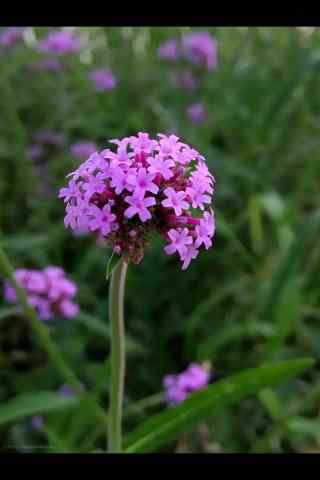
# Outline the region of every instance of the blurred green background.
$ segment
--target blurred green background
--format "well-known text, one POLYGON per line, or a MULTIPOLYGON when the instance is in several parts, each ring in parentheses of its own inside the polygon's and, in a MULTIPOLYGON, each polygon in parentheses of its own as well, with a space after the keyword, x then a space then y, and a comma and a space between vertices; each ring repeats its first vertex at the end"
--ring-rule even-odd
MULTIPOLYGON (((63 71, 48 72, 32 69, 29 65, 43 57, 35 49, 36 42, 50 29, 27 27, 23 42, 0 55, 0 207, 1 241, 15 267, 43 268, 49 264, 62 266, 79 287, 78 300, 82 312, 72 320, 57 318, 47 325, 51 334, 88 390, 96 391, 102 407, 107 408, 109 383, 108 371, 109 335, 107 312, 108 294, 105 272, 109 249, 97 244, 93 236, 75 236, 63 226, 64 204, 57 197, 58 190, 66 183, 65 176, 82 161, 70 155, 70 145, 84 139, 94 141, 102 149, 108 140, 146 131, 152 135, 173 131, 205 156, 216 181, 214 207, 217 225, 213 249, 201 253, 186 272, 182 272, 178 259, 164 255, 162 239, 156 237, 140 265, 129 267, 126 297, 126 327, 128 335, 126 403, 156 394, 162 390, 162 379, 165 374, 181 372, 191 362, 211 361, 214 380, 269 361, 307 356, 318 358, 320 350, 319 232, 320 128, 320 31, 315 28, 104 28, 74 28, 86 44, 80 54, 68 55, 63 71), (192 93, 171 86, 169 74, 179 67, 159 59, 156 48, 170 37, 207 29, 218 42, 218 66, 214 71, 203 73, 201 87, 192 93), (36 132, 45 128, 62 133, 66 137, 63 147, 49 147, 40 163, 29 158, 28 149, 34 142, 36 132), (88 79, 88 71, 98 67, 109 67, 118 79, 118 86, 110 92, 96 92, 88 79), (201 124, 193 124, 186 114, 187 106, 202 101, 207 111, 207 120, 201 124)), ((200 425, 189 438, 169 445, 162 451, 231 452, 297 452, 318 450, 320 443, 320 371, 317 365, 298 379, 287 382, 277 389, 268 389, 200 425)), ((56 391, 63 382, 37 343, 28 323, 0 296, 0 406, 20 393, 47 390, 56 391)), ((0 449, 18 451, 91 450, 103 448, 105 441, 104 427, 79 408, 50 412, 45 416, 46 432, 34 431, 28 417, 9 422, 0 420, 0 449)), ((143 409, 125 421, 125 431, 140 423, 149 413, 143 409)), ((158 404, 149 411, 159 411, 164 407, 158 404)))

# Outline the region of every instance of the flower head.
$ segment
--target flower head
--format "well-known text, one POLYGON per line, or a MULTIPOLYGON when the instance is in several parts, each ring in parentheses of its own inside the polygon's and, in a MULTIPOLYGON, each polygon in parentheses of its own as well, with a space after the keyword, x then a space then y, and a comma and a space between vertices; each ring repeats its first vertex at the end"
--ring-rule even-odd
POLYGON ((195 124, 199 124, 204 122, 206 118, 206 113, 204 105, 200 102, 198 102, 191 104, 187 109, 187 115, 190 120, 195 124))
POLYGON ((177 405, 186 399, 191 393, 205 388, 209 382, 210 378, 210 374, 204 366, 193 363, 186 370, 179 374, 175 375, 166 375, 162 381, 166 391, 166 400, 171 405, 177 405))
POLYGON ((182 39, 182 45, 183 55, 187 60, 196 65, 208 69, 206 70, 211 70, 215 68, 217 64, 217 49, 215 40, 211 36, 208 32, 198 32, 196 33, 192 33, 185 35, 182 39))
MULTIPOLYGON (((214 69, 217 65, 217 48, 215 39, 211 36, 209 32, 193 32, 184 35, 181 40, 172 38, 161 44, 158 49, 158 55, 161 59, 175 61, 182 59, 195 66, 205 69, 209 71, 214 69)), ((184 72, 173 80, 181 85, 186 82, 186 88, 192 89, 196 88, 197 79, 192 76, 192 72, 186 71, 190 73, 184 72)))
MULTIPOLYGON (((36 309, 39 316, 42 320, 50 320, 56 315, 60 315, 69 318, 73 317, 77 314, 79 309, 78 305, 71 302, 77 291, 76 285, 66 277, 64 270, 58 267, 50 266, 41 271, 37 270, 19 269, 15 271, 15 277, 17 281, 25 290, 28 297, 28 302, 36 309)), ((4 295, 7 301, 15 304, 18 300, 15 291, 10 283, 6 282, 4 288, 4 295)))
POLYGON ((31 67, 36 70, 43 71, 48 71, 57 72, 62 70, 63 69, 63 65, 60 61, 59 59, 55 58, 48 57, 31 64, 31 67))
POLYGON ((179 57, 178 41, 174 38, 171 38, 160 45, 158 49, 158 56, 162 59, 172 61, 176 61, 179 57))
POLYGON ((86 141, 81 141, 71 145, 70 150, 71 154, 76 157, 83 158, 87 158, 92 154, 97 151, 97 146, 94 142, 86 141))
POLYGON ((101 91, 106 91, 111 90, 115 88, 117 84, 117 81, 115 77, 111 71, 107 69, 103 68, 99 69, 97 69, 90 72, 89 75, 90 80, 94 83, 96 90, 101 91))
POLYGON ((173 86, 181 88, 188 91, 193 91, 197 89, 199 85, 199 80, 190 69, 187 69, 181 72, 182 73, 172 75, 171 79, 171 83, 173 86))
POLYGON ((64 199, 66 206, 65 226, 75 231, 82 227, 96 233, 100 239, 104 239, 113 249, 116 254, 123 255, 126 260, 139 263, 143 257, 145 248, 150 242, 152 233, 157 230, 166 240, 165 252, 168 256, 177 252, 182 262, 182 268, 186 269, 190 263, 198 254, 200 248, 207 249, 214 233, 214 217, 209 205, 212 200, 214 179, 205 164, 205 159, 195 149, 180 141, 179 136, 159 134, 156 140, 149 137, 148 133, 140 132, 136 135, 119 140, 115 139, 110 142, 115 145, 114 151, 108 148, 94 153, 70 175, 68 186, 60 189, 59 197, 64 199), (197 215, 191 208, 199 209, 197 215))
POLYGON ((72 32, 65 30, 55 31, 49 33, 44 39, 39 42, 38 46, 38 50, 42 52, 54 54, 59 55, 73 53, 79 51, 81 47, 81 43, 79 37, 75 36, 72 32))
POLYGON ((63 134, 53 130, 49 129, 42 129, 44 130, 39 130, 34 136, 35 140, 40 144, 46 145, 44 144, 50 145, 59 146, 63 145, 65 139, 63 134))
POLYGON ((21 40, 22 40, 23 36, 24 29, 20 27, 10 27, 5 30, 5 32, 0 35, 0 45, 4 46, 5 47, 9 47, 21 40))

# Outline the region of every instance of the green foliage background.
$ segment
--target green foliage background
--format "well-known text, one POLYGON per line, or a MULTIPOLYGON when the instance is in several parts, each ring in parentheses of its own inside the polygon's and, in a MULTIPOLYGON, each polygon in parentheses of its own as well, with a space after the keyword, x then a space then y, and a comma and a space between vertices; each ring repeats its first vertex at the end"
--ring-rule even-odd
MULTIPOLYGON (((126 326, 128 334, 128 351, 126 385, 126 405, 160 392, 164 374, 183 370, 192 361, 210 361, 213 369, 213 381, 271 361, 303 357, 319 358, 320 348, 319 248, 320 112, 320 32, 316 29, 280 28, 209 28, 218 43, 218 68, 204 75, 201 89, 190 94, 170 86, 169 75, 176 67, 158 59, 156 51, 161 41, 197 28, 82 28, 76 29, 88 42, 81 56, 68 57, 66 70, 57 73, 32 71, 27 65, 39 58, 32 42, 46 33, 46 28, 29 28, 25 47, 16 47, 2 56, 0 64, 0 207, 1 241, 15 267, 43 268, 49 264, 62 266, 79 287, 80 315, 71 321, 58 318, 48 325, 52 336, 87 389, 96 393, 103 408, 107 409, 109 384, 108 369, 109 336, 107 313, 108 294, 105 271, 109 250, 90 237, 76 237, 63 226, 64 205, 57 197, 58 189, 66 183, 65 176, 80 162, 69 154, 69 145, 83 139, 95 141, 102 149, 108 140, 144 131, 154 134, 175 129, 181 138, 202 152, 216 178, 215 208, 217 229, 213 248, 199 255, 186 272, 182 272, 176 258, 165 256, 161 238, 155 238, 142 263, 129 268, 126 298, 126 326), (64 148, 51 148, 46 157, 42 177, 26 153, 35 131, 49 127, 64 134, 68 140, 64 148), (97 66, 109 66, 118 78, 118 87, 110 92, 96 92, 87 78, 88 71, 97 66), (204 101, 209 118, 204 125, 192 125, 184 112, 193 101, 204 101), (44 183, 50 194, 43 193, 44 183)), ((217 415, 209 416, 206 422, 186 438, 181 436, 179 446, 189 451, 260 452, 297 452, 320 448, 320 375, 318 363, 297 379, 285 382, 279 387, 266 389, 217 415)), ((19 312, 11 310, 1 295, 0 304, 0 404, 4 405, 17 394, 47 390, 55 391, 63 382, 35 340, 30 327, 19 312)), ((105 427, 88 415, 84 405, 71 409, 67 401, 59 409, 46 414, 46 433, 32 431, 29 417, 4 423, 0 428, 0 444, 3 450, 36 451, 39 446, 46 450, 91 451, 105 447, 105 427)), ((125 420, 125 430, 129 431, 150 413, 142 408, 125 420)), ((171 442, 160 451, 176 451, 177 442, 171 442)), ((151 412, 163 411, 164 406, 150 403, 151 412)))

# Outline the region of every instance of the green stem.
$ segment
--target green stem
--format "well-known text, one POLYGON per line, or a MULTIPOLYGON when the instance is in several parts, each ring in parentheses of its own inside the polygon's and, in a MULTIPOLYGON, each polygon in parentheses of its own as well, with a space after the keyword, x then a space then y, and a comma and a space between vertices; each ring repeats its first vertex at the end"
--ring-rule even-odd
POLYGON ((111 325, 111 382, 110 399, 109 422, 109 433, 108 437, 109 447, 109 453, 121 453, 122 439, 122 414, 124 385, 125 367, 125 341, 123 308, 125 283, 127 268, 127 264, 122 258, 113 269, 110 283, 109 302, 109 314, 111 325))

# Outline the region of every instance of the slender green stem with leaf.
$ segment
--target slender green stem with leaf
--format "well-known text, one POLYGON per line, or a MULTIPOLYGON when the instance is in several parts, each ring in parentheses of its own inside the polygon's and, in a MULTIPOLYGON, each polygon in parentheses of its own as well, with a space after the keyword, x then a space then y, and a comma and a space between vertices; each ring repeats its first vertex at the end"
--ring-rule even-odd
POLYGON ((109 315, 111 326, 111 381, 110 398, 108 444, 109 442, 109 453, 120 453, 122 446, 122 415, 124 386, 125 368, 125 343, 124 320, 124 314, 123 309, 126 274, 128 265, 122 258, 114 268, 111 275, 109 299, 109 315))

